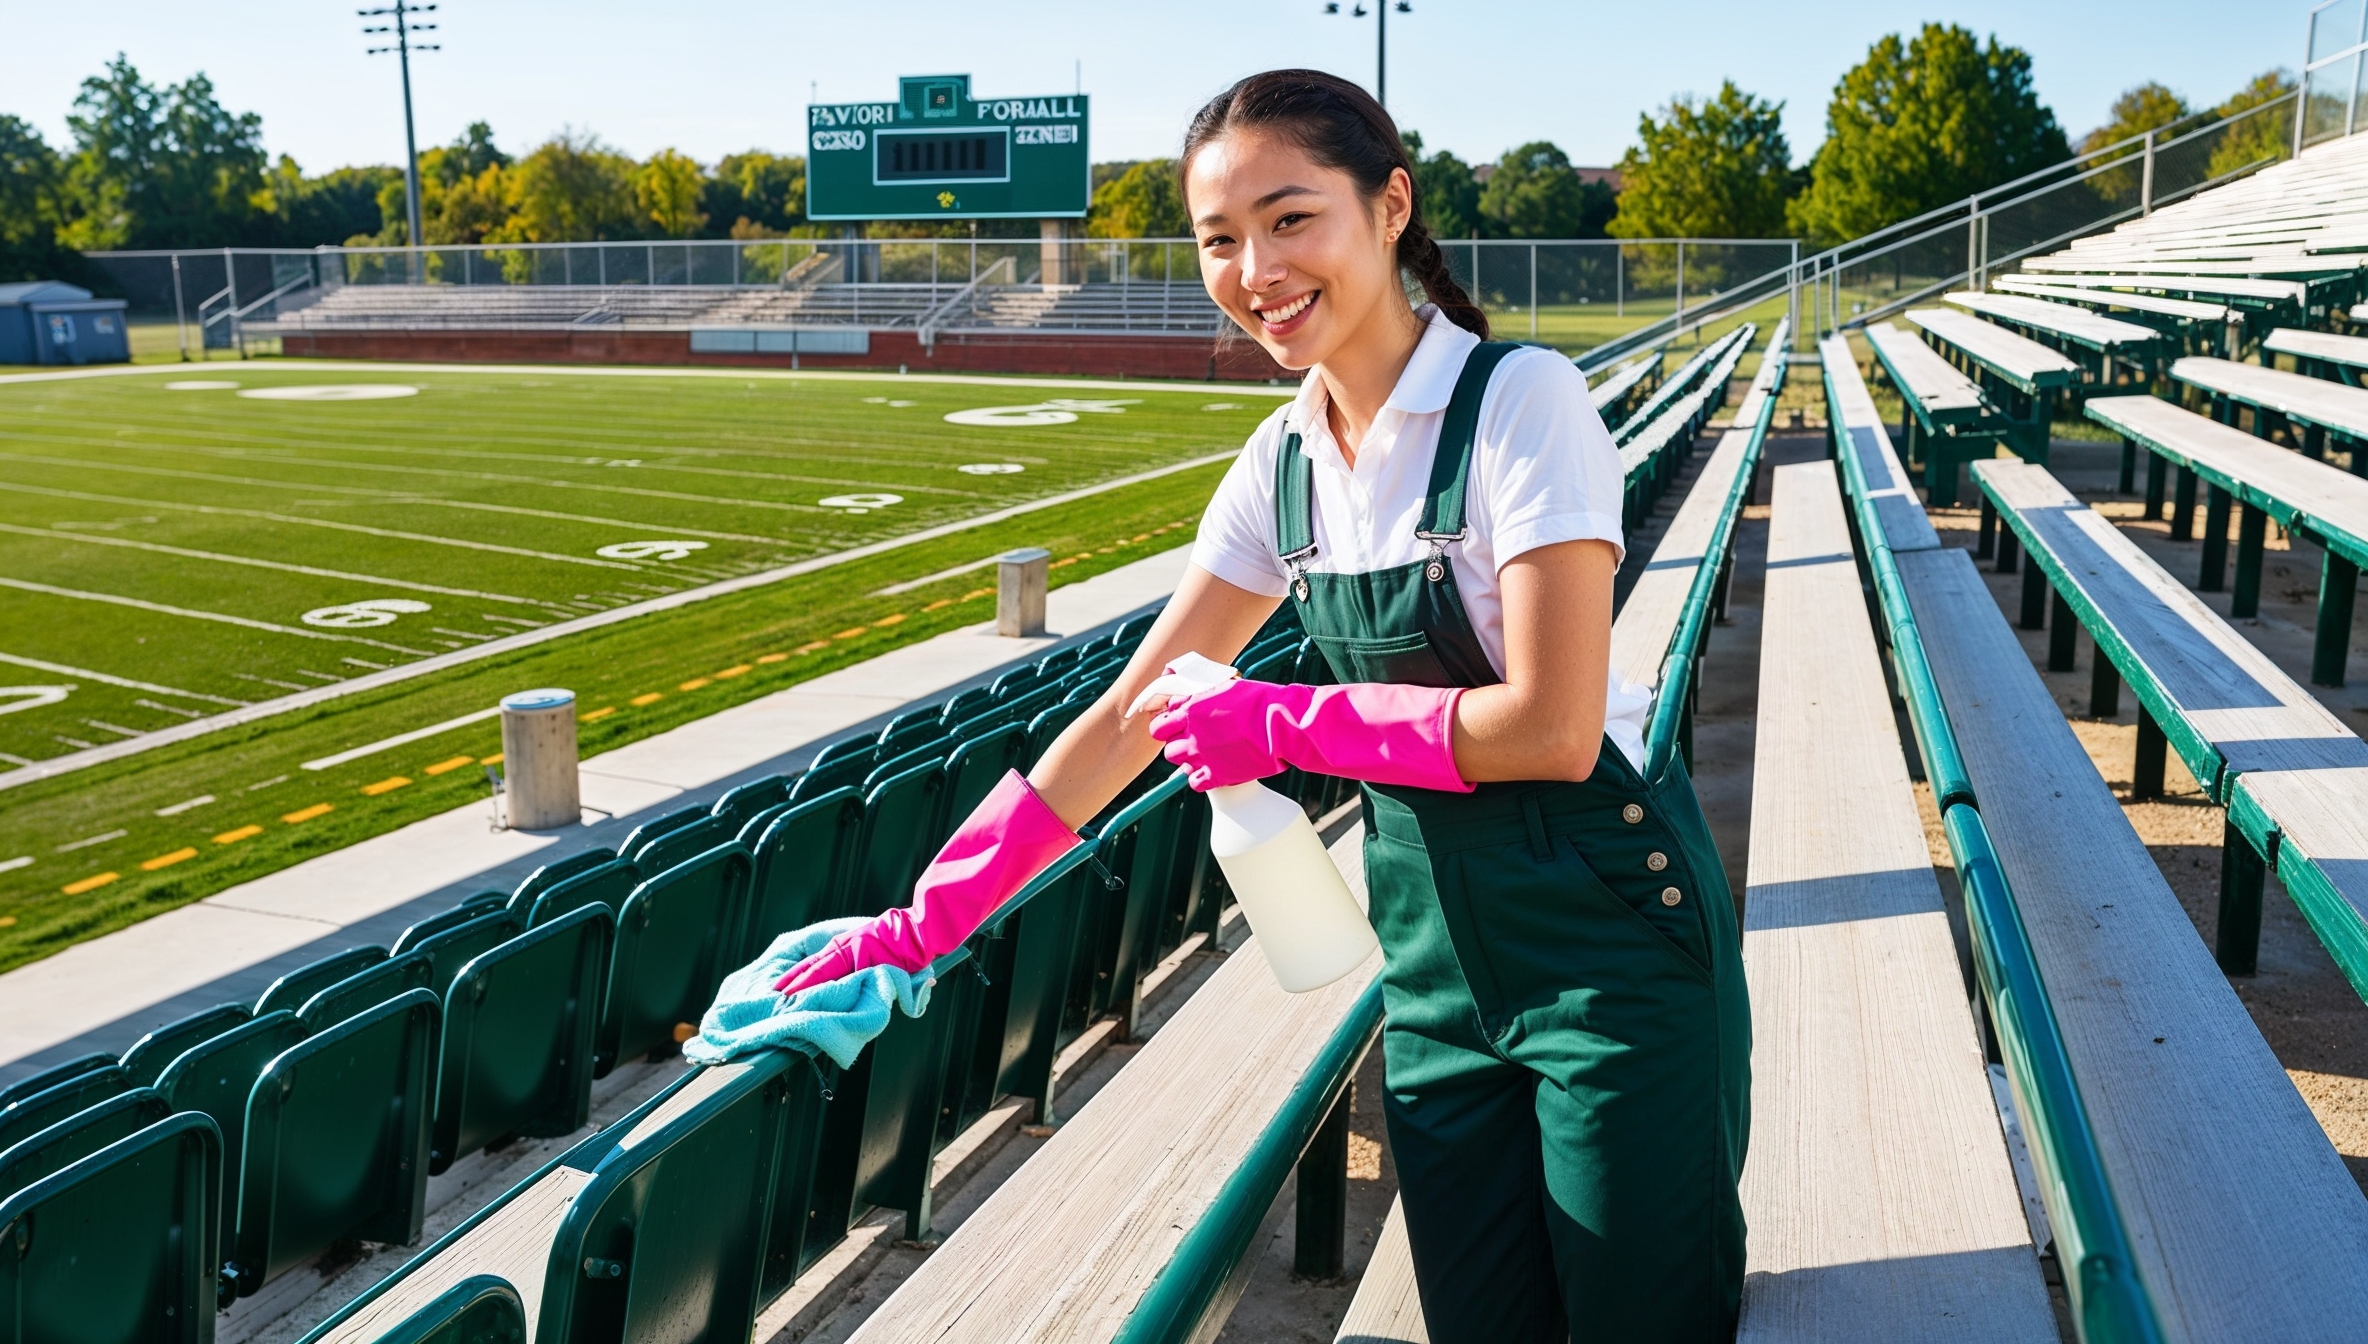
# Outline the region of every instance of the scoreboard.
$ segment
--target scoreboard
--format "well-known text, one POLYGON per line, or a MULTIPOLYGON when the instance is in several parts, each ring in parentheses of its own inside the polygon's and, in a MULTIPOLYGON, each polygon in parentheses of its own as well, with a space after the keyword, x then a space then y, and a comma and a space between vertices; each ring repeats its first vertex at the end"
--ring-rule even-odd
POLYGON ((808 109, 807 217, 814 220, 1083 217, 1091 195, 1085 95, 981 99, 971 96, 968 75, 904 77, 895 102, 812 105, 808 109))

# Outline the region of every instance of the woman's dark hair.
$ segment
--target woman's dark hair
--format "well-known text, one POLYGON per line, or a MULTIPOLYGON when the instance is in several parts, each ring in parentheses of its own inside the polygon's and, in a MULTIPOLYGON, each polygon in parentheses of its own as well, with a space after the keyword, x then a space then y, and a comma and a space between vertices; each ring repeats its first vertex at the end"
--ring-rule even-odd
MULTIPOLYGON (((1194 155, 1209 142, 1235 129, 1254 128, 1285 136, 1322 166, 1346 173, 1369 198, 1385 189, 1393 169, 1405 170, 1410 184, 1415 182, 1414 168, 1393 118, 1358 85, 1325 72, 1288 68, 1248 76, 1203 106, 1191 121, 1178 164, 1179 184, 1194 155)), ((1486 340, 1490 334, 1487 317, 1453 278, 1442 250, 1429 232, 1416 187, 1409 221, 1395 243, 1397 261, 1448 319, 1486 340)))

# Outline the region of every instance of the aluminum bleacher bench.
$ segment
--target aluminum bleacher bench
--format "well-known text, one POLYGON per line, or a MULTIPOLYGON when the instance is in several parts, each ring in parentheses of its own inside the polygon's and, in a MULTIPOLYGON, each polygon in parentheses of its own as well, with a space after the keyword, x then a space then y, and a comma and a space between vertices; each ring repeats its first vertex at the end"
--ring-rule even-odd
POLYGON ((1926 548, 1939 543, 1910 477, 1896 455, 1885 425, 1865 386, 1846 338, 1838 334, 1824 337, 1819 344, 1827 402, 1834 416, 1831 426, 1835 437, 1857 460, 1857 468, 1885 529, 1896 549, 1926 548))
POLYGON ((2166 350, 2161 335, 2149 326, 2099 315, 2082 307, 2024 295, 1958 291, 1944 294, 1944 301, 2023 334, 2083 364, 2087 385, 2106 388, 2125 381, 2149 384, 2159 373, 2166 350))
POLYGON ((1603 377, 1590 381, 1589 396, 1607 425, 1616 425, 1625 419, 1630 403, 1639 396, 1648 394, 1660 374, 1666 353, 1666 344, 1656 347, 1620 366, 1603 377))
POLYGON ((2298 373, 2360 387, 2368 371, 2368 338, 2292 328, 2278 328, 2264 338, 2261 349, 2265 365, 2275 355, 2284 354, 2295 358, 2298 373))
POLYGON ((1613 428, 1614 443, 1623 445, 1659 420, 1666 409, 1700 388, 1713 368, 1728 354, 1750 338, 1751 324, 1747 323, 1701 349, 1673 374, 1662 380, 1652 394, 1633 414, 1613 428))
MULTIPOLYGON (((2230 615, 2241 619, 2257 614, 2266 523, 2271 520, 2323 547, 2312 682, 2330 686, 2343 684, 2360 569, 2368 563, 2368 480, 2267 443, 2261 439, 2150 396, 2094 399, 2085 410, 2089 417, 2150 453, 2149 505, 2161 503, 2163 463, 2181 472, 2181 496, 2192 507, 2196 478, 2209 485, 2203 569, 2197 585, 2207 592, 2218 589, 2225 555, 2229 502, 2242 506, 2230 615)), ((2184 519, 2173 517, 2173 535, 2186 535, 2184 519)))
POLYGON ((1658 400, 1638 415, 1652 418, 1627 437, 1619 449, 1624 479, 1623 528, 1632 531, 1641 525, 1691 453, 1702 428, 1726 400, 1730 376, 1739 363, 1753 328, 1747 323, 1723 343, 1717 359, 1705 369, 1686 376, 1692 387, 1681 395, 1666 401, 1658 400))
MULTIPOLYGON (((2144 717, 2179 756, 2211 801, 2226 809, 2215 956, 2226 973, 2249 976, 2255 969, 2265 872, 2271 861, 2354 988, 2368 994, 2368 873, 2357 860, 2368 857, 2368 744, 2106 520, 2077 500, 2041 467, 2001 462, 1977 468, 1979 482, 2055 594, 2055 644, 2070 645, 2075 627, 2088 629, 2096 648, 2092 715, 2111 717, 2123 682, 2136 693, 2144 717)), ((2160 795, 2160 749, 2146 765, 2155 778, 2135 782, 2138 796, 2160 795)))
POLYGON ((1832 463, 1805 463, 1776 469, 1769 539, 1744 945, 1755 1039, 1751 1153, 1741 1183, 1750 1236, 1740 1340, 2054 1340, 2054 1317, 2009 1158, 1909 776, 1832 463))
POLYGON ((2201 391, 2212 403, 2215 418, 2233 424, 2237 406, 2251 407, 2262 430, 2268 427, 2273 416, 2298 427, 2299 446, 2307 456, 2318 457, 2336 448, 2349 449, 2352 471, 2368 476, 2368 390, 2295 373, 2215 358, 2191 357, 2176 361, 2171 368, 2171 378, 2201 391))
POLYGON ((1940 352, 1981 385, 1985 395, 2008 419, 2007 441, 2025 460, 2046 461, 2049 447, 2050 425, 2060 401, 2078 390, 2084 374, 2080 365, 2052 349, 1965 312, 1949 309, 1917 309, 1904 314, 1940 352))
POLYGON ((2098 310, 2120 310, 2131 321, 2149 324, 2167 336, 2176 337, 2187 353, 2208 353, 2219 349, 2234 355, 2243 343, 2243 315, 2225 304, 2157 295, 2062 285, 2047 277, 2011 275, 1991 279, 1990 289, 2098 310))
POLYGON ((1880 367, 1903 402, 1901 433, 1910 470, 1921 460, 1930 503, 1938 508, 1955 505, 1961 464, 1993 455, 2006 434, 2006 419, 1991 406, 1976 385, 1930 347, 1905 330, 1889 322, 1868 327, 1863 331, 1880 367))
MULTIPOLYGON (((2131 1266, 2161 1322, 2163 1338, 2193 1340, 2341 1339, 2368 1314, 2368 1202, 2218 967, 2002 615, 1965 550, 1888 538, 1898 589, 1884 596, 1885 619, 1917 630, 1919 676, 1926 676, 1951 732, 1943 801, 1960 789, 1977 807, 1990 843, 1981 865, 1960 860, 1960 878, 2004 878, 2052 1011, 2104 1183, 2126 1229, 2131 1266)), ((2065 1241, 2064 1207, 2043 1180, 2053 1238, 2065 1241)), ((2002 1009, 1998 990, 1985 984, 1994 1022, 2002 1009)), ((1881 534, 1874 512, 1860 508, 1869 530, 1881 534)), ((1856 373, 1828 361, 1828 379, 1856 373)))

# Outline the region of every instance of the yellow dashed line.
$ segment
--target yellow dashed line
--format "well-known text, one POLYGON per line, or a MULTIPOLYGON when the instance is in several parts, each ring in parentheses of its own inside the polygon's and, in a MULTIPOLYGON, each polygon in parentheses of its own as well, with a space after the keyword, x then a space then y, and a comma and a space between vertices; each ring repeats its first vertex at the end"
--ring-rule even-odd
POLYGON ((772 652, 758 657, 755 661, 759 664, 770 664, 786 660, 791 655, 780 652, 772 652))
POLYGON ((926 605, 921 609, 925 612, 936 611, 955 604, 955 600, 949 598, 937 600, 926 605))
POLYGON ((424 768, 424 773, 430 776, 437 776, 474 763, 476 758, 462 755, 432 764, 424 768))
POLYGON ((906 615, 902 613, 896 613, 871 623, 873 628, 886 628, 900 623, 907 619, 906 615))
POLYGON ((139 866, 144 871, 156 871, 199 856, 199 851, 191 847, 186 847, 181 849, 143 861, 139 866))
POLYGON ((644 707, 654 703, 663 698, 663 693, 652 692, 631 698, 628 703, 635 707, 644 707))
POLYGON ((497 753, 481 758, 481 764, 491 765, 503 763, 504 757, 503 753, 497 753))
POLYGON ((1147 532, 1135 536, 1131 538, 1129 544, 1133 544, 1140 543, 1149 539, 1154 534, 1147 532))
POLYGON ((856 627, 838 632, 831 637, 835 640, 845 640, 859 637, 867 633, 867 627, 856 627))
POLYGON ((250 824, 214 836, 211 841, 217 845, 227 845, 262 834, 263 830, 262 826, 250 824))
POLYGON ((1050 562, 1048 568, 1058 568, 1074 564, 1080 560, 1088 557, 1074 556, 1050 562))
POLYGON ((679 684, 678 690, 686 692, 696 690, 711 684, 712 679, 705 677, 697 677, 679 684))
POLYGON ((318 803, 281 816, 281 820, 285 823, 293 825, 319 817, 334 810, 334 805, 326 803, 318 803))
POLYGON ((587 712, 579 717, 579 722, 586 723, 593 722, 611 715, 617 712, 615 706, 607 706, 587 712))
POLYGON ((738 677, 754 670, 754 666, 750 664, 743 664, 718 671, 712 675, 717 679, 726 679, 738 677))
POLYGON ((816 640, 800 646, 794 651, 799 654, 806 654, 823 650, 829 647, 829 640, 816 640))
POLYGON ((964 595, 961 601, 966 602, 996 595, 996 590, 991 588, 974 590, 964 595))
POLYGON ((12 927, 18 922, 16 916, 0 916, 0 928, 5 928, 12 927))
POLYGON ((409 785, 413 782, 408 777, 396 776, 360 787, 365 796, 378 796, 409 785))
POLYGON ((110 871, 63 885, 61 890, 65 895, 79 895, 97 889, 118 880, 121 874, 110 871))

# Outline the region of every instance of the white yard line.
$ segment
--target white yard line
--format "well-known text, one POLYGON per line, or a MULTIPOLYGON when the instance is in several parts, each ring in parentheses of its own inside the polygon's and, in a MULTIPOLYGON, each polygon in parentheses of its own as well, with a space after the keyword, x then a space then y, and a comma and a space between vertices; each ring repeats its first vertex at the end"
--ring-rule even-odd
POLYGON ((160 729, 134 740, 90 747, 0 774, 0 791, 271 717, 640 617, 759 587, 1231 459, 1238 453, 1231 450, 1185 461, 765 571, 614 608, 328 685, 306 690, 214 716, 160 729))
MULTIPOLYGON (((1204 395, 1294 397, 1298 386, 1233 382, 1065 379, 931 373, 905 374, 847 370, 796 370, 704 367, 601 366, 569 364, 462 364, 342 361, 275 358, 263 363, 242 366, 251 372, 291 369, 314 372, 428 373, 511 376, 518 375, 647 378, 692 378, 771 381, 905 382, 1000 387, 1186 392, 1204 395)), ((189 365, 118 366, 0 375, 0 384, 162 374, 187 374, 189 365)))
POLYGON ((129 539, 0 523, 0 532, 138 550, 212 562, 261 568, 280 571, 516 605, 548 605, 528 598, 334 570, 244 556, 217 553, 129 539))
POLYGON ((79 590, 0 576, 0 586, 47 595, 128 607, 156 613, 220 623, 319 640, 356 643, 416 656, 425 651, 358 636, 332 634, 226 614, 179 607, 130 597, 79 590))
POLYGON ((142 690, 228 706, 243 707, 253 702, 201 694, 159 684, 124 678, 92 670, 0 652, 0 662, 81 678, 123 688, 142 690))
POLYGON ((498 705, 423 728, 414 730, 333 755, 302 763, 301 768, 310 771, 324 770, 395 747, 432 737, 450 730, 496 717, 502 712, 498 705))

